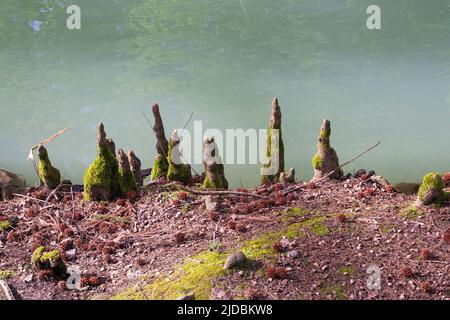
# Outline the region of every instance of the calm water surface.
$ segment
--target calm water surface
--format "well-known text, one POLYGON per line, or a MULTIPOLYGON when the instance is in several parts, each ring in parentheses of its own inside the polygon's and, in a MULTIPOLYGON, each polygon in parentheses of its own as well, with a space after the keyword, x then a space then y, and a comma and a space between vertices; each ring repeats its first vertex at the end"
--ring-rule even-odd
MULTIPOLYGON (((450 0, 417 0, 377 1, 382 11, 382 31, 369 31, 366 27, 366 7, 373 2, 357 0, 76 0, 82 11, 82 28, 78 31, 66 30, 66 7, 74 1, 1 0, 0 8, 0 167, 19 172, 32 184, 37 180, 26 157, 31 146, 67 126, 74 129, 47 145, 53 162, 72 182, 81 182, 84 170, 95 157, 95 130, 97 122, 104 121, 109 136, 113 137, 118 147, 134 149, 146 167, 150 167, 155 154, 154 137, 142 113, 150 114, 150 104, 155 101, 160 102, 167 135, 172 129, 182 127, 193 111, 193 120, 203 120, 203 128, 265 128, 269 118, 271 96, 278 96, 282 108, 287 167, 295 167, 299 178, 308 179, 312 177, 311 160, 322 118, 327 117, 332 121, 332 143, 343 162, 378 141, 384 141, 381 146, 348 167, 347 172, 362 167, 372 169, 394 181, 416 181, 427 172, 450 170, 450 0)), ((225 169, 232 186, 252 186, 258 182, 259 165, 227 165, 225 169)))

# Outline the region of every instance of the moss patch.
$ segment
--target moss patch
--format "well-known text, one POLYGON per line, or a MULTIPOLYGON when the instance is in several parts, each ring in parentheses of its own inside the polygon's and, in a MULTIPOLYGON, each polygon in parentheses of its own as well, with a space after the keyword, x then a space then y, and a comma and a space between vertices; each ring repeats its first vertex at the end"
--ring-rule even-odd
POLYGON ((212 287, 212 280, 225 273, 222 268, 226 258, 226 254, 221 254, 217 252, 211 252, 207 251, 186 259, 182 264, 177 267, 173 275, 156 279, 153 283, 147 285, 140 290, 130 289, 113 297, 114 300, 142 300, 147 298, 151 299, 168 300, 174 300, 186 294, 194 294, 196 300, 202 300, 209 299, 212 287))
POLYGON ((313 156, 312 161, 312 165, 314 169, 320 170, 322 168, 323 164, 323 160, 319 154, 317 153, 313 156))
POLYGON ((410 206, 400 211, 400 215, 405 218, 409 220, 413 220, 422 217, 424 214, 420 209, 414 206, 410 206))
POLYGON ((298 217, 305 216, 311 212, 309 209, 300 207, 293 207, 282 211, 281 213, 282 215, 281 220, 285 222, 289 222, 294 220, 298 217))
POLYGON ((152 169, 151 174, 151 180, 155 180, 167 176, 168 169, 168 165, 167 160, 164 156, 158 154, 155 158, 152 169))
MULTIPOLYGON (((443 203, 442 202, 446 200, 446 196, 443 190, 444 186, 444 183, 441 175, 433 172, 424 176, 423 181, 418 191, 418 197, 420 201, 424 201, 424 197, 429 191, 433 190, 440 193, 441 194, 437 197, 438 198, 433 200, 433 202, 439 205, 443 203)), ((426 205, 430 203, 424 203, 426 205)))
POLYGON ((0 280, 5 280, 15 276, 15 272, 10 270, 0 270, 0 280))
POLYGON ((0 230, 6 231, 8 230, 12 227, 12 223, 8 220, 4 220, 0 221, 0 230))
POLYGON ((84 177, 84 191, 83 196, 85 201, 108 201, 112 199, 114 189, 117 189, 118 181, 112 181, 118 177, 118 165, 116 159, 107 146, 99 146, 98 151, 98 156, 86 171, 84 177))
POLYGON ((344 289, 342 285, 338 284, 334 284, 320 288, 320 293, 323 295, 334 295, 337 299, 342 300, 347 300, 348 298, 344 291, 344 289))
POLYGON ((343 267, 339 269, 339 273, 343 274, 344 275, 352 275, 356 273, 356 269, 352 267, 346 266, 347 267, 343 267))

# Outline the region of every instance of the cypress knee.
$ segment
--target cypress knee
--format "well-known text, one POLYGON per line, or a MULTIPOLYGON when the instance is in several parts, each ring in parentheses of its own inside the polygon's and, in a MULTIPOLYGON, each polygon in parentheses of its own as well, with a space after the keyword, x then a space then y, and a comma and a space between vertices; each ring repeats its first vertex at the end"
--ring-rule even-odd
POLYGON ((61 178, 60 171, 56 168, 53 167, 48 155, 46 148, 41 144, 40 144, 38 148, 39 166, 38 170, 40 179, 45 187, 52 189, 56 188, 60 183, 61 178))
POLYGON ((156 146, 157 154, 154 161, 151 174, 151 180, 155 180, 166 176, 168 171, 168 150, 169 148, 167 139, 166 139, 164 127, 160 113, 158 104, 154 104, 152 107, 152 111, 154 116, 155 124, 154 122, 153 130, 156 136, 156 146))
POLYGON ((181 161, 182 156, 179 148, 180 138, 179 138, 176 130, 175 129, 169 141, 168 148, 168 154, 167 158, 168 166, 168 171, 167 176, 168 180, 181 182, 185 184, 192 184, 191 168, 189 164, 186 164, 181 161))
POLYGON ((224 166, 220 157, 218 147, 213 137, 211 138, 205 137, 203 145, 203 162, 205 169, 205 178, 203 183, 203 187, 207 188, 222 189, 228 189, 228 182, 225 177, 224 172, 224 166))
POLYGON ((141 163, 140 159, 136 156, 132 149, 128 153, 128 158, 133 176, 136 182, 138 187, 142 187, 143 185, 143 179, 141 175, 141 163))
POLYGON ((284 171, 284 145, 282 137, 281 122, 281 109, 278 102, 278 98, 274 97, 272 103, 272 110, 269 125, 267 136, 265 155, 265 162, 261 170, 261 183, 274 183, 279 181, 280 173, 284 171))
POLYGON ((83 196, 85 201, 108 201, 113 199, 116 195, 113 191, 113 185, 118 186, 117 176, 118 178, 118 164, 115 155, 111 153, 110 145, 107 141, 103 123, 99 123, 97 133, 97 156, 93 163, 89 167, 86 171, 84 177, 84 192, 83 196))
MULTIPOLYGON (((322 178, 334 170, 339 167, 339 160, 336 152, 330 145, 330 136, 331 132, 330 121, 326 119, 324 119, 320 132, 318 140, 317 148, 317 152, 312 159, 312 165, 314 169, 314 176, 312 181, 322 178)), ((340 168, 330 175, 330 178, 336 179, 340 179, 343 175, 343 171, 340 168)))

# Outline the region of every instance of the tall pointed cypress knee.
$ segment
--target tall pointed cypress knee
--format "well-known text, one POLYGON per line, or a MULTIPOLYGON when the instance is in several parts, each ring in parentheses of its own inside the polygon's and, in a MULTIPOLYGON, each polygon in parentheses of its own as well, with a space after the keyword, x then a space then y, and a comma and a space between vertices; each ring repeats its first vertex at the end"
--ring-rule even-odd
POLYGON ((113 186, 118 186, 118 164, 115 156, 111 151, 111 144, 107 141, 103 123, 99 123, 97 133, 97 157, 86 171, 84 177, 84 192, 83 196, 85 201, 108 201, 113 199, 116 195, 113 190, 113 186))
POLYGON ((168 142, 166 138, 165 133, 164 127, 160 113, 158 104, 154 104, 152 107, 152 111, 154 116, 155 124, 154 122, 153 130, 156 136, 156 148, 157 152, 152 169, 151 176, 151 180, 155 180, 159 178, 166 177, 168 170, 168 142))
POLYGON ((168 148, 168 155, 167 160, 169 165, 168 170, 167 176, 168 180, 181 182, 185 184, 192 184, 192 180, 191 169, 190 165, 182 162, 182 156, 180 150, 179 151, 180 138, 179 138, 176 130, 174 130, 172 135, 169 141, 168 148))
POLYGON ((268 129, 266 146, 265 157, 265 162, 261 170, 261 183, 273 183, 278 182, 280 173, 284 171, 284 145, 282 137, 281 120, 282 116, 281 113, 281 109, 278 102, 278 100, 275 96, 272 101, 272 110, 268 129))
POLYGON ((138 187, 142 187, 143 185, 143 179, 141 175, 141 163, 140 159, 136 156, 133 150, 128 151, 128 158, 130 165, 131 170, 133 174, 133 176, 136 182, 138 187))
POLYGON ((218 146, 215 142, 213 137, 209 138, 205 137, 203 145, 203 162, 205 169, 205 179, 202 187, 208 188, 221 189, 228 189, 228 182, 225 177, 224 172, 224 166, 221 158, 219 154, 218 146))
POLYGON ((39 175, 40 180, 41 180, 45 187, 52 189, 56 188, 60 183, 61 176, 60 175, 60 171, 56 168, 53 167, 51 162, 48 156, 48 153, 45 147, 41 143, 38 148, 39 165, 38 169, 39 175))
MULTIPOLYGON (((336 151, 331 147, 330 142, 330 136, 331 132, 330 121, 326 119, 324 119, 320 132, 318 140, 317 148, 317 152, 312 159, 312 165, 314 169, 314 176, 312 181, 322 178, 330 173, 339 167, 339 160, 336 151)), ((330 178, 336 179, 340 179, 343 175, 343 171, 340 168, 330 175, 330 178)))
POLYGON ((136 181, 133 175, 128 158, 124 151, 121 148, 118 152, 118 162, 119 166, 118 173, 118 179, 122 194, 126 196, 130 192, 134 191, 135 193, 137 190, 137 186, 136 181))

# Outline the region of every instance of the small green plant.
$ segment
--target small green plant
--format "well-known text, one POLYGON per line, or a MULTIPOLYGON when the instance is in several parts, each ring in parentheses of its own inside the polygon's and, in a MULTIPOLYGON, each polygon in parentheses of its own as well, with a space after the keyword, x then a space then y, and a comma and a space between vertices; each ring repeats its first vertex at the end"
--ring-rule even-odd
POLYGON ((12 227, 12 223, 8 220, 4 220, 0 221, 0 230, 6 231, 8 230, 12 227))
POLYGON ((400 215, 405 218, 409 220, 413 220, 423 216, 423 212, 421 210, 414 206, 411 206, 401 210, 400 215))
POLYGON ((212 241, 214 242, 209 243, 208 247, 210 251, 218 251, 222 245, 220 241, 212 241))

